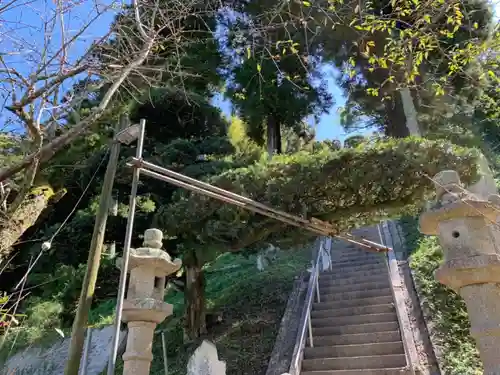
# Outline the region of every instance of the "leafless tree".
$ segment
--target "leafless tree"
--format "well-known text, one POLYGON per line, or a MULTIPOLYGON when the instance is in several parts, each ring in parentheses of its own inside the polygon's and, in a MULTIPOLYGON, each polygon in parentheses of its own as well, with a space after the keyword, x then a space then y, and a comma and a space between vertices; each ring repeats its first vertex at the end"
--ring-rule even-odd
POLYGON ((46 0, 42 2, 30 0, 12 0, 0 7, 0 35, 3 51, 0 51, 0 102, 5 127, 0 134, 22 140, 23 147, 17 159, 9 159, 8 163, 0 161, 0 182, 4 188, 0 203, 6 202, 7 186, 17 181, 15 198, 9 200, 0 222, 0 255, 10 248, 26 229, 32 226, 46 206, 52 193, 50 187, 32 190, 36 175, 41 166, 85 132, 109 110, 110 105, 120 94, 134 98, 145 86, 166 85, 170 82, 181 91, 185 74, 179 62, 182 51, 189 42, 184 29, 186 18, 217 11, 217 7, 198 0, 171 0, 166 8, 159 0, 135 0, 127 7, 118 0, 46 0), (100 102, 89 114, 70 125, 65 120, 68 113, 77 113, 83 101, 98 91, 100 102), (95 30, 104 29, 103 35, 94 35, 95 30))

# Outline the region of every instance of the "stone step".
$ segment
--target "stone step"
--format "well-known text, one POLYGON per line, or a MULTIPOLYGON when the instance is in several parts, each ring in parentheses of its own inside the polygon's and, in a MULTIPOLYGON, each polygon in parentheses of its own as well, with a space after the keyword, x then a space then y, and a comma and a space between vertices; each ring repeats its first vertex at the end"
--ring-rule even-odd
POLYGON ((337 264, 342 264, 355 263, 357 264, 365 262, 368 263, 380 263, 385 264, 385 258, 380 256, 350 256, 346 257, 342 256, 343 257, 332 258, 332 266, 335 266, 337 264))
POLYGON ((392 322, 367 323, 361 324, 347 325, 343 325, 331 327, 313 327, 313 341, 316 336, 328 336, 337 335, 352 334, 369 333, 389 331, 395 331, 399 329, 397 321, 390 321, 392 322))
MULTIPOLYGON (((317 336, 313 337, 313 341, 314 347, 324 346, 353 345, 375 343, 395 342, 401 340, 401 336, 399 330, 391 330, 393 331, 369 332, 339 335, 325 336, 317 336)), ((309 345, 309 341, 307 339, 307 345, 309 345)))
POLYGON ((372 305, 353 307, 340 308, 336 309, 314 310, 311 313, 312 319, 317 318, 324 318, 339 317, 359 315, 370 314, 392 313, 395 312, 394 304, 390 303, 386 303, 388 304, 372 305))
POLYGON ((380 289, 367 290, 355 291, 340 293, 331 294, 323 293, 320 288, 320 298, 321 302, 326 301, 324 302, 333 301, 346 300, 368 298, 374 297, 391 296, 392 298, 392 292, 390 288, 378 288, 380 289))
POLYGON ((383 255, 383 254, 365 250, 355 246, 356 247, 337 248, 333 248, 332 251, 332 257, 345 256, 360 256, 364 255, 371 256, 383 255))
POLYGON ((322 302, 313 304, 313 311, 326 310, 332 310, 353 307, 359 307, 375 305, 386 304, 393 303, 393 299, 392 295, 384 295, 375 297, 341 300, 332 301, 322 300, 322 302))
POLYGON ((321 275, 320 276, 318 281, 321 289, 322 285, 329 286, 336 286, 350 284, 371 283, 375 282, 388 281, 389 279, 388 274, 379 273, 373 276, 363 277, 339 278, 335 279, 330 277, 325 277, 321 275))
POLYGON ((334 265, 332 271, 328 270, 321 273, 321 276, 332 276, 334 277, 340 274, 364 271, 376 270, 380 271, 388 268, 382 263, 365 264, 367 263, 359 264, 351 264, 347 263, 339 268, 334 265))
POLYGON ((390 288, 389 278, 383 281, 373 282, 365 282, 352 284, 332 286, 328 284, 323 284, 319 286, 320 293, 329 294, 341 293, 353 291, 390 288))
POLYGON ((389 368, 385 369, 365 369, 343 370, 335 370, 313 371, 307 371, 305 372, 301 371, 301 375, 410 375, 411 371, 406 368, 394 368, 390 369, 389 368))
POLYGON ((395 312, 390 313, 374 314, 368 314, 348 316, 335 317, 321 318, 315 318, 311 319, 312 328, 331 327, 350 325, 372 323, 398 322, 397 316, 395 312))
POLYGON ((364 269, 360 270, 356 269, 351 269, 340 271, 336 273, 324 272, 320 274, 319 279, 322 280, 336 280, 350 278, 355 278, 362 281, 364 277, 365 278, 375 276, 379 276, 383 275, 388 277, 388 273, 384 266, 384 269, 364 269))
POLYGON ((305 359, 323 358, 346 357, 374 356, 377 355, 404 354, 404 349, 402 341, 395 341, 397 342, 374 343, 350 345, 325 346, 313 347, 305 347, 305 359))
MULTIPOLYGON (((366 265, 383 266, 385 266, 385 263, 383 259, 378 259, 374 258, 376 259, 369 259, 349 260, 337 261, 333 260, 332 263, 332 268, 333 270, 341 268, 350 267, 354 267, 366 265)), ((327 272, 329 271, 324 271, 327 272)))
POLYGON ((328 358, 304 359, 302 363, 302 371, 308 371, 340 370, 357 369, 379 369, 403 367, 406 366, 406 358, 404 354, 393 354, 389 355, 370 356, 348 357, 328 358))

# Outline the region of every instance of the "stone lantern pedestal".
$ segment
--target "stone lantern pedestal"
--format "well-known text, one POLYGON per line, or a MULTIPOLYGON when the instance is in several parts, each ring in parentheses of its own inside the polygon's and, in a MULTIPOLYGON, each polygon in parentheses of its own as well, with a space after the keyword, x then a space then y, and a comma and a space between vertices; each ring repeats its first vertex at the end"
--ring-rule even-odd
POLYGON ((462 188, 458 174, 453 171, 444 171, 434 177, 437 190, 437 201, 435 207, 424 213, 420 219, 420 229, 423 234, 437 235, 444 251, 444 262, 435 273, 436 279, 454 290, 462 296, 466 304, 471 324, 471 335, 475 338, 484 367, 484 375, 500 375, 500 240, 497 219, 500 214, 500 196, 491 195, 486 199, 473 194, 462 188))
MULTIPOLYGON (((152 358, 152 346, 154 331, 157 325, 172 314, 173 306, 163 301, 165 284, 165 277, 177 271, 181 266, 181 261, 177 259, 173 261, 166 251, 161 250, 162 244, 162 231, 155 229, 150 229, 145 231, 143 248, 131 249, 130 253, 129 268, 130 276, 127 296, 123 306, 123 320, 128 326, 128 334, 126 350, 123 356, 124 364, 123 375, 149 375, 152 358)), ((123 259, 118 259, 117 264, 120 268, 123 259)))

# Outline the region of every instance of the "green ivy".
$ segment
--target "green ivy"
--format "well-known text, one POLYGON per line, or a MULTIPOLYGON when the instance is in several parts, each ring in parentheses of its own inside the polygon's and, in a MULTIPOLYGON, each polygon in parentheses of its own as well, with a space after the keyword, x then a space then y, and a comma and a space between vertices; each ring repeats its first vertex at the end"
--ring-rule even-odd
POLYGON ((436 237, 422 237, 418 231, 416 218, 406 218, 403 225, 406 245, 412 255, 410 265, 413 272, 414 280, 419 290, 421 301, 428 311, 428 315, 432 322, 434 329, 433 344, 439 347, 442 352, 442 368, 446 374, 477 375, 482 374, 482 364, 474 341, 469 332, 470 326, 466 306, 462 298, 453 291, 437 281, 434 276, 435 271, 443 261, 443 253, 436 237))

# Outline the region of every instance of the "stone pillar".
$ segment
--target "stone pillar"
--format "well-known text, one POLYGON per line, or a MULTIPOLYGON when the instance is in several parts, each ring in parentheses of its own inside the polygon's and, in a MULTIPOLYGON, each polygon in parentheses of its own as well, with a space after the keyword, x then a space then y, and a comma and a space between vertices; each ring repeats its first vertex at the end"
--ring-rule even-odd
MULTIPOLYGON (((162 244, 162 232, 157 229, 150 229, 145 231, 143 248, 131 249, 130 253, 129 268, 130 275, 129 286, 123 308, 123 320, 128 326, 128 334, 126 350, 123 356, 124 364, 123 375, 148 375, 150 371, 150 366, 152 359, 152 346, 154 331, 157 325, 163 321, 166 317, 172 314, 173 306, 163 302, 165 282, 165 277, 177 271, 181 265, 181 261, 177 259, 173 261, 166 251, 161 250, 162 244)), ((118 265, 122 265, 122 259, 118 259, 118 265)))
POLYGON ((454 171, 443 171, 434 177, 437 191, 437 203, 420 217, 420 231, 425 234, 438 236, 444 252, 444 262, 435 273, 436 279, 459 293, 466 303, 471 325, 471 335, 475 338, 484 367, 484 375, 500 375, 500 238, 496 224, 500 211, 500 198, 497 194, 486 197, 486 190, 482 189, 475 194, 462 188, 458 174, 454 171))

